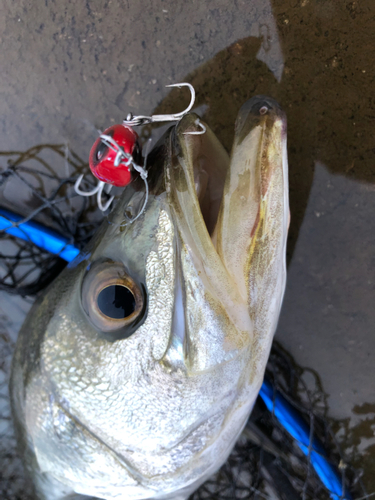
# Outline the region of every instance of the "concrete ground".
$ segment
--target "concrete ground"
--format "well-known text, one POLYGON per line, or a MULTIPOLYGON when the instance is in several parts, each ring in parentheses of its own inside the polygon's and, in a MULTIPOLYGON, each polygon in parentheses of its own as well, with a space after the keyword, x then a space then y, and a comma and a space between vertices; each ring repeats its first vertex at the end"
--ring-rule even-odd
POLYGON ((0 151, 21 150, 40 143, 64 143, 85 159, 99 129, 121 121, 127 113, 176 112, 184 107, 188 97, 176 89, 170 96, 164 85, 187 80, 195 85, 198 106, 203 105, 204 116, 229 151, 232 139, 235 116, 242 103, 254 94, 268 94, 278 99, 287 112, 290 171, 291 221, 288 255, 289 267, 288 284, 277 337, 298 363, 316 370, 327 394, 331 417, 341 421, 345 429, 340 436, 358 466, 364 467, 369 490, 375 490, 373 475, 375 455, 375 365, 372 358, 375 348, 375 288, 374 234, 375 190, 374 139, 375 101, 373 92, 375 76, 374 58, 375 4, 370 0, 347 2, 300 0, 261 0, 139 1, 101 0, 90 2, 21 1, 17 2, 2 0, 0 4, 0 68, 0 151))

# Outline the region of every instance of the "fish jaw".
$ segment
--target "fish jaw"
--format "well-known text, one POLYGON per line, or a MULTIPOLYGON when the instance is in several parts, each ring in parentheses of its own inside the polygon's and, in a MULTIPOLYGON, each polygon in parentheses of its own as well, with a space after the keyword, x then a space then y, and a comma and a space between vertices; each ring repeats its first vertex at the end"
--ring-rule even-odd
POLYGON ((208 126, 204 135, 199 136, 188 134, 197 128, 195 115, 188 115, 180 122, 170 140, 166 173, 166 190, 171 213, 175 223, 175 231, 178 250, 178 279, 176 283, 180 307, 175 310, 175 314, 184 310, 185 314, 179 313, 178 323, 182 328, 173 330, 170 345, 163 359, 165 365, 175 369, 179 366, 184 368, 190 375, 206 372, 236 357, 252 342, 252 325, 246 301, 239 293, 235 282, 227 271, 214 246, 209 231, 215 224, 229 167, 228 155, 208 126))
POLYGON ((240 112, 231 164, 210 131, 202 137, 183 134, 195 128, 196 116, 187 116, 167 138, 162 155, 163 167, 155 174, 150 172, 151 193, 146 211, 131 225, 125 223, 124 212, 129 205, 141 205, 140 192, 129 187, 108 222, 103 224, 82 261, 78 261, 63 273, 34 308, 21 332, 14 361, 11 386, 13 409, 35 477, 47 477, 48 481, 39 487, 40 495, 49 500, 63 498, 67 491, 109 499, 185 498, 225 461, 248 418, 260 387, 285 285, 285 237, 284 213, 287 209, 286 156, 276 152, 285 149, 285 135, 278 134, 277 126, 285 123, 284 117, 270 105, 266 119, 259 115, 259 101, 240 112), (104 265, 122 267, 147 293, 145 315, 128 336, 108 330, 102 332, 88 313, 91 275, 94 281, 104 265), (250 167, 253 187, 245 197, 245 207, 236 204, 235 177, 244 176, 250 167), (229 230, 237 221, 252 228, 241 245, 244 255, 233 260, 235 236, 229 230), (220 182, 211 185, 211 155, 222 176, 220 182), (246 152, 257 161, 245 166, 239 161, 246 152), (61 484, 61 495, 49 492, 51 485, 61 484), (269 168, 260 159, 270 157, 269 168), (270 154, 274 142, 276 153, 270 154))
POLYGON ((216 138, 208 128, 203 136, 187 134, 197 125, 193 114, 181 120, 170 147, 171 164, 167 168, 170 203, 177 228, 176 233, 179 239, 180 270, 179 287, 183 284, 180 303, 186 305, 187 314, 179 316, 185 335, 174 335, 171 349, 176 354, 174 343, 178 345, 180 356, 175 359, 176 366, 184 361, 189 373, 203 372, 238 355, 244 349, 252 345, 250 356, 255 365, 253 376, 257 374, 262 381, 266 361, 278 319, 286 282, 285 254, 289 212, 288 195, 288 169, 286 143, 286 117, 276 101, 263 96, 256 96, 242 107, 237 118, 235 138, 230 164, 216 138), (205 185, 199 186, 202 170, 205 175, 205 185))
POLYGON ((222 259, 229 273, 235 276, 241 293, 246 294, 250 314, 253 324, 253 338, 251 352, 251 381, 258 380, 258 385, 262 379, 279 316, 286 283, 286 247, 289 222, 288 173, 286 130, 286 116, 277 102, 267 96, 256 96, 245 103, 240 110, 236 123, 235 140, 232 153, 230 174, 227 178, 220 212, 214 236, 218 252, 222 259))

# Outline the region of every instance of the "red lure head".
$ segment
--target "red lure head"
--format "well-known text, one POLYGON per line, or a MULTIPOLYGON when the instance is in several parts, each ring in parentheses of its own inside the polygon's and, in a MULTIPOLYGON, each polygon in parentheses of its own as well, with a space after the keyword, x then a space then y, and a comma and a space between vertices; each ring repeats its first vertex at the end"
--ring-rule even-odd
MULTIPOLYGON (((89 164, 92 174, 100 180, 118 187, 124 187, 130 183, 132 179, 132 175, 130 171, 130 166, 126 166, 123 159, 118 166, 115 166, 115 161, 117 154, 114 150, 105 144, 100 137, 96 141, 91 149, 89 159, 89 164)), ((136 163, 140 158, 140 148, 137 133, 129 126, 117 124, 112 126, 105 130, 103 134, 111 137, 124 152, 131 155, 136 163)))

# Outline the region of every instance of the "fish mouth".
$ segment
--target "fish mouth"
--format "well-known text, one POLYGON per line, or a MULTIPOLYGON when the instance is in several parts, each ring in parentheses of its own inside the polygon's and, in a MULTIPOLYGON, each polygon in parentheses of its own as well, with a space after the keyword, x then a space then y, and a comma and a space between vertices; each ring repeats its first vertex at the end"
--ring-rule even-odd
MULTIPOLYGON (((186 203, 186 197, 178 196, 181 201, 179 208, 175 198, 174 203, 177 212, 183 212, 185 216, 192 214, 200 233, 205 228, 215 248, 218 248, 218 234, 221 220, 220 213, 229 208, 222 205, 224 193, 230 183, 230 178, 233 173, 234 156, 232 151, 231 158, 209 127, 205 123, 206 133, 198 135, 191 134, 200 132, 199 117, 193 113, 184 117, 177 126, 172 136, 171 153, 172 151, 171 188, 179 193, 183 192, 188 193, 191 203, 186 203)), ((261 163, 272 141, 275 129, 279 128, 281 137, 280 142, 286 142, 286 121, 285 116, 279 104, 274 99, 259 94, 245 103, 240 110, 235 125, 235 141, 233 150, 255 131, 254 139, 249 146, 249 156, 245 161, 254 156, 253 161, 261 163)), ((263 181, 259 177, 259 184, 263 181)), ((236 219, 231 222, 236 223, 236 219)))
POLYGON ((206 124, 206 133, 197 135, 192 134, 201 130, 196 114, 186 115, 170 133, 166 149, 164 172, 165 187, 169 209, 176 228, 176 300, 170 346, 165 364, 185 367, 192 373, 202 372, 233 359, 260 336, 272 337, 274 331, 268 333, 255 329, 254 322, 264 314, 259 305, 262 297, 272 305, 272 317, 268 318, 272 331, 277 321, 285 284, 285 248, 289 214, 288 195, 286 137, 286 117, 277 102, 265 96, 256 96, 245 103, 240 110, 236 121, 234 145, 230 158, 217 138, 206 124), (193 311, 199 321, 183 311, 193 311), (278 284, 271 292, 271 280, 278 284))
MULTIPOLYGON (((205 281, 205 287, 213 290, 239 331, 253 331, 248 319, 249 289, 249 276, 254 254, 262 244, 262 240, 270 235, 277 240, 286 237, 289 210, 288 195, 286 139, 286 117, 278 103, 271 98, 261 95, 254 97, 245 103, 240 110, 235 125, 235 140, 230 158, 212 131, 206 125, 206 133, 199 135, 189 134, 200 130, 197 114, 187 115, 180 121, 172 135, 170 149, 170 163, 167 169, 167 190, 182 241, 188 247, 195 266, 205 281), (282 229, 282 234, 275 234, 274 218, 270 212, 271 208, 278 211, 277 225, 282 229)), ((269 255, 268 248, 263 261, 269 255)))
MULTIPOLYGON (((172 168, 175 172, 182 166, 185 174, 186 185, 192 198, 192 205, 196 214, 200 217, 205 226, 207 231, 211 238, 214 232, 218 217, 224 190, 225 183, 230 166, 230 159, 226 151, 212 131, 205 125, 206 130, 205 134, 194 135, 199 129, 199 118, 194 114, 186 116, 178 125, 172 139, 173 143, 172 168)), ((184 181, 181 177, 174 175, 175 188, 178 192, 185 189, 184 181)))

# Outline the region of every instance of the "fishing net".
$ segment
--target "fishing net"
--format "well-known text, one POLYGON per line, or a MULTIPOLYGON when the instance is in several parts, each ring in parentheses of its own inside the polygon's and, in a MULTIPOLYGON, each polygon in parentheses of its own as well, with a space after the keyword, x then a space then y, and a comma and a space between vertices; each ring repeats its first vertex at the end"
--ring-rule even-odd
MULTIPOLYGON (((56 231, 70 243, 81 249, 90 239, 102 218, 102 214, 98 211, 93 197, 84 197, 77 195, 73 188, 79 174, 89 171, 88 165, 83 162, 64 145, 41 145, 20 153, 14 152, 0 153, 0 157, 7 166, 0 174, 0 193, 1 207, 21 215, 21 219, 11 225, 19 227, 22 222, 37 221, 56 231), (56 173, 62 171, 66 174, 60 178, 56 173)), ((1 230, 0 265, 0 289, 25 296, 35 295, 57 276, 66 264, 62 259, 37 247, 30 241, 23 241, 1 230)), ((92 176, 86 175, 82 189, 90 190, 96 186, 92 176)), ((108 194, 104 192, 103 196, 109 198, 108 194)))
MULTIPOLYGON (((280 424, 274 415, 267 410, 259 397, 246 427, 229 458, 222 468, 192 496, 193 500, 235 499, 304 500, 327 500, 332 498, 313 469, 311 462, 302 452, 297 443, 280 424)), ((303 417, 310 426, 310 434, 319 438, 323 445, 327 454, 328 461, 338 468, 342 476, 342 484, 347 486, 355 499, 359 500, 367 495, 361 479, 361 471, 355 469, 348 464, 331 428, 327 414, 328 409, 325 395, 320 384, 319 377, 312 370, 302 368, 296 365, 291 357, 278 343, 274 342, 265 375, 272 381, 274 386, 303 417)))
MULTIPOLYGON (((305 500, 323 500, 332 498, 314 471, 309 456, 305 456, 296 442, 280 424, 275 416, 269 411, 259 397, 247 425, 232 453, 224 466, 192 495, 193 500, 213 499, 222 500, 244 499, 305 500)), ((0 175, 0 193, 1 207, 18 213, 21 218, 14 226, 26 221, 36 221, 58 232, 70 243, 81 249, 91 238, 103 216, 98 210, 95 199, 79 197, 73 188, 78 175, 89 171, 87 165, 64 145, 42 145, 23 152, 0 153, 3 160, 0 175)), ((361 472, 351 467, 339 447, 327 416, 326 398, 315 373, 297 366, 280 345, 274 343, 267 368, 267 376, 273 385, 302 416, 310 426, 310 432, 319 438, 325 449, 328 460, 338 468, 342 476, 342 482, 356 499, 367 497, 361 478, 361 472)), ((58 275, 67 263, 62 259, 36 247, 30 240, 25 242, 0 230, 0 289, 8 293, 21 295, 31 302, 34 295, 40 291, 58 275)), ((31 496, 25 486, 22 464, 16 450, 11 421, 7 386, 16 333, 9 330, 6 316, 0 316, 0 497, 6 500, 30 500, 31 496)), ((90 191, 96 183, 87 176, 83 187, 90 191)))

